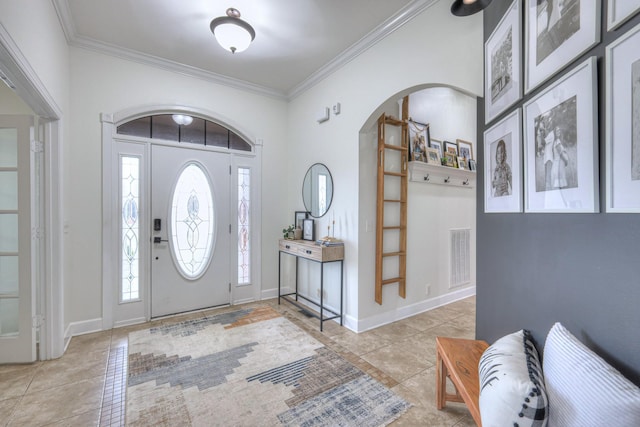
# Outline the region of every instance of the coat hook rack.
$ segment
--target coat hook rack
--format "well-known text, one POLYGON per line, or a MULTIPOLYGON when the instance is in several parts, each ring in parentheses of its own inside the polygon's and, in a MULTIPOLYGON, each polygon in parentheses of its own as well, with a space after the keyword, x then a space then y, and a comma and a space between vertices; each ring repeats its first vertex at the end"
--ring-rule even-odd
POLYGON ((430 181, 429 174, 427 174, 424 178, 423 177, 424 181, 430 181))
POLYGON ((464 185, 469 185, 469 179, 467 179, 461 183, 464 185))
POLYGON ((450 177, 448 176, 444 181, 445 183, 449 183, 450 181, 450 177))

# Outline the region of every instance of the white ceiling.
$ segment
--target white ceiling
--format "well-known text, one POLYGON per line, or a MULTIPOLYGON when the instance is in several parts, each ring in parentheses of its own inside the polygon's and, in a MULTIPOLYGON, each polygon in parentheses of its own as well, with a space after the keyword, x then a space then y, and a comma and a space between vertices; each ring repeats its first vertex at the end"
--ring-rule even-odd
POLYGON ((70 45, 88 48, 207 78, 234 86, 283 97, 293 97, 339 67, 432 4, 434 0, 227 0, 59 0, 53 0, 70 45), (242 18, 251 24, 257 33, 255 39, 247 51, 232 54, 218 46, 209 28, 210 20, 223 15, 228 7, 236 7, 242 14, 242 18))

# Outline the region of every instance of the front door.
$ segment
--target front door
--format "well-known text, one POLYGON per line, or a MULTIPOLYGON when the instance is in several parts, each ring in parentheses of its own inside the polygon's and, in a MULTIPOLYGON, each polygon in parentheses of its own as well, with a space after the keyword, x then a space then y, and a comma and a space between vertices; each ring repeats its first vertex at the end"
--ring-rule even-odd
POLYGON ((37 203, 32 204, 32 195, 39 193, 33 188, 30 144, 33 116, 0 116, 0 363, 20 363, 31 362, 36 359, 36 332, 32 318, 35 313, 35 295, 32 277, 32 248, 37 248, 37 242, 32 246, 32 238, 36 239, 40 231, 35 229, 32 237, 32 205, 37 207, 37 203))
POLYGON ((155 317, 221 305, 230 304, 230 222, 229 218, 230 154, 170 146, 152 145, 151 182, 151 225, 152 229, 151 272, 151 317, 155 317))

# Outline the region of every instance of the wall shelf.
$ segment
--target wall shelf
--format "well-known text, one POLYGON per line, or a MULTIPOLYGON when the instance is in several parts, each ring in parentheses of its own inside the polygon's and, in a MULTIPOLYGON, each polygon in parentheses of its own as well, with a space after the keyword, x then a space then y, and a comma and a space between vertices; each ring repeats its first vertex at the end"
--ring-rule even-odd
POLYGON ((475 188, 476 184, 476 172, 467 170, 431 164, 417 161, 412 161, 408 163, 409 165, 410 181, 417 182, 455 186, 466 188, 475 188))

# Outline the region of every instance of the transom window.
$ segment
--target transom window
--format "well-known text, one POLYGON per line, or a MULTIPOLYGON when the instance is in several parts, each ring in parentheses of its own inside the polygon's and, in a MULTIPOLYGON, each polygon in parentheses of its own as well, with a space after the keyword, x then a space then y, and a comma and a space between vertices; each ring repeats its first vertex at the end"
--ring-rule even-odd
POLYGON ((155 139, 159 139, 178 142, 218 147, 243 151, 251 151, 251 145, 234 132, 219 124, 201 118, 182 115, 161 114, 157 115, 147 116, 132 120, 117 127, 117 134, 155 139))

